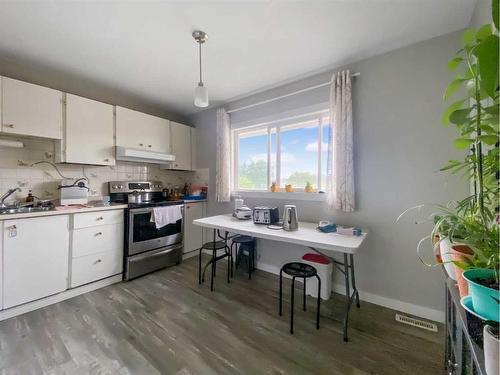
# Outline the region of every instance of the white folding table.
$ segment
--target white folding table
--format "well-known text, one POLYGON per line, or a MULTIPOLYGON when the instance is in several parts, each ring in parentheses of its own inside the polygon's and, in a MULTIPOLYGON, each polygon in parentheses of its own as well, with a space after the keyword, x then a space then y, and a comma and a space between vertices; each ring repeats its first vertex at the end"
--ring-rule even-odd
POLYGON ((239 220, 228 214, 197 219, 193 221, 194 224, 202 227, 209 228, 214 230, 214 239, 216 231, 224 231, 237 234, 251 236, 257 238, 294 244, 304 246, 329 258, 338 269, 344 274, 345 284, 345 303, 343 327, 344 337, 344 341, 348 341, 348 321, 350 308, 354 299, 356 300, 356 306, 360 308, 359 295, 355 281, 354 256, 368 234, 365 232, 360 236, 343 235, 336 233, 324 233, 317 230, 317 224, 306 222, 299 222, 299 229, 295 231, 273 230, 264 225, 253 224, 252 220, 239 220), (333 259, 324 252, 334 252, 343 254, 343 262, 333 259))

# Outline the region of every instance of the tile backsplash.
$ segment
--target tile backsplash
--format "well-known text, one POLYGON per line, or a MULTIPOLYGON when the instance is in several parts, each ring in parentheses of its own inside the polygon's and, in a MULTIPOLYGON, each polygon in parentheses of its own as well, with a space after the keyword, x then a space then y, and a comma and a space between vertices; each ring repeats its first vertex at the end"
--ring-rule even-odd
MULTIPOLYGON (((54 162, 54 143, 48 140, 28 139, 22 139, 25 147, 20 149, 0 147, 0 195, 10 188, 20 187, 22 191, 13 195, 9 200, 13 199, 23 201, 31 189, 34 195, 43 199, 57 199, 59 196, 57 188, 62 178, 51 165, 45 163, 29 167, 34 163, 40 161, 54 162)), ((98 200, 104 195, 108 194, 107 182, 117 180, 161 180, 166 188, 172 188, 178 186, 182 188, 185 183, 208 184, 208 168, 194 171, 179 171, 161 170, 158 165, 123 162, 118 162, 112 167, 104 167, 70 164, 56 164, 62 175, 69 178, 87 177, 90 182, 89 186, 90 190, 89 200, 98 200)))

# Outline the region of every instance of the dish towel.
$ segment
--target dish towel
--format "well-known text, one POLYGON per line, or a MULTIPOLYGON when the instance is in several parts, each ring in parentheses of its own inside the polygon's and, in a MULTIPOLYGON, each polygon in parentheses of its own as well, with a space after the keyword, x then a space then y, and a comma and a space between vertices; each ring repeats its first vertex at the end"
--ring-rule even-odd
POLYGON ((155 223, 156 228, 159 229, 169 224, 175 223, 182 218, 182 214, 181 205, 173 205, 171 206, 167 206, 153 207, 153 211, 151 215, 151 219, 150 221, 155 223))

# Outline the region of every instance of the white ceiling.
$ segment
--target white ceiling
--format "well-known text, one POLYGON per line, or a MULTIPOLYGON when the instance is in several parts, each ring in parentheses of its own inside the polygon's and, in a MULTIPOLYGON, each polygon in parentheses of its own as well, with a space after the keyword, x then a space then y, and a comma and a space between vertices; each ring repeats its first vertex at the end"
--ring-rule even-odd
POLYGON ((469 22, 476 0, 390 0, 272 1, 56 1, 0 1, 0 56, 37 63, 97 82, 120 91, 131 93, 155 105, 183 114, 189 114, 196 110, 192 103, 194 88, 198 80, 197 47, 190 34, 195 29, 201 29, 209 33, 209 41, 203 46, 204 62, 204 80, 214 105, 309 73, 334 67, 464 28, 469 22))

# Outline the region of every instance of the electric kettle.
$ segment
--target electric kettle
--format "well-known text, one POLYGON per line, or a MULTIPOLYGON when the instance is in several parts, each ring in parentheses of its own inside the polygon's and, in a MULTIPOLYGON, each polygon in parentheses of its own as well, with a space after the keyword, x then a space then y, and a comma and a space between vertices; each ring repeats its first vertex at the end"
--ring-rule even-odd
POLYGON ((283 229, 289 231, 293 231, 298 230, 298 224, 297 209, 295 205, 284 205, 283 222, 283 229))

